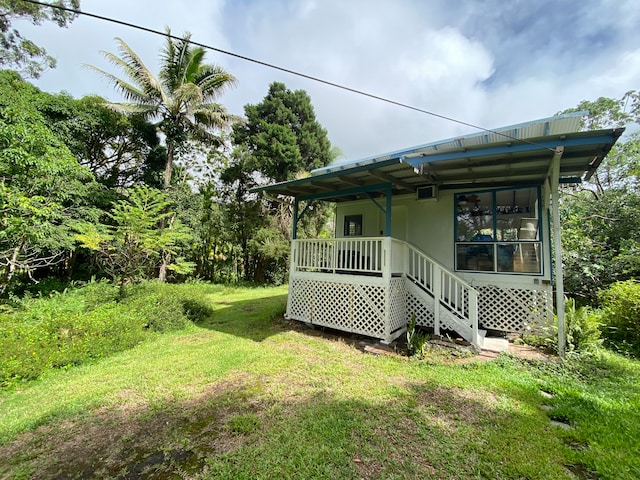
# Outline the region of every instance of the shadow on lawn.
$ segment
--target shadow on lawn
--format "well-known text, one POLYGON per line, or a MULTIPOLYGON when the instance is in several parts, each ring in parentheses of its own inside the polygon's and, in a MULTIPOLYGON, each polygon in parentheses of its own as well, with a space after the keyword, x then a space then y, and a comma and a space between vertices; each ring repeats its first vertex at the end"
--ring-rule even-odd
POLYGON ((199 302, 192 304, 185 304, 186 312, 197 311, 197 315, 193 315, 194 323, 200 327, 260 342, 272 335, 282 331, 285 326, 283 320, 286 307, 287 294, 269 295, 243 300, 225 300, 224 292, 213 297, 210 306, 199 302))
POLYGON ((276 385, 269 379, 246 375, 233 381, 213 384, 199 397, 157 405, 129 405, 109 410, 105 409, 41 427, 0 448, 0 478, 20 473, 41 478, 196 478, 436 478, 552 478, 563 470, 559 439, 544 427, 545 419, 503 408, 492 398, 467 389, 451 388, 426 382, 401 388, 397 394, 369 400, 347 399, 320 386, 312 386, 299 379, 276 385), (519 433, 533 429, 538 433, 527 439, 518 438, 519 433), (531 459, 527 454, 531 446, 539 457, 531 459))

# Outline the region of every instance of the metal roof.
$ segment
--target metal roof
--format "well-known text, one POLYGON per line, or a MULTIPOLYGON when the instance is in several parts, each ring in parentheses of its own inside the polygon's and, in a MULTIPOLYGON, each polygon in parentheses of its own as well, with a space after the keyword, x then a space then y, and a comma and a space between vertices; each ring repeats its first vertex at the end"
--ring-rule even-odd
POLYGON ((346 201, 365 196, 375 195, 376 189, 383 191, 392 183, 394 194, 410 193, 423 186, 435 185, 443 189, 542 184, 548 175, 551 160, 558 147, 563 147, 560 176, 564 182, 590 177, 625 129, 613 129, 579 132, 581 119, 586 112, 572 114, 557 116, 469 135, 439 141, 364 159, 350 163, 330 166, 312 171, 310 177, 259 187, 253 190, 303 198, 320 198, 331 201, 346 201))

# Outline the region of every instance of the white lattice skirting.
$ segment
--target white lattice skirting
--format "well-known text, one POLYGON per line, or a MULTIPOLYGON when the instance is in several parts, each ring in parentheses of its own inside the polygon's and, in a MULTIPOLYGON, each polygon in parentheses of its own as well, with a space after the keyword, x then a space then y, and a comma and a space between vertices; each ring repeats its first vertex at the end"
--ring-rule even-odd
POLYGON ((406 305, 406 323, 411 320, 412 315, 416 314, 416 324, 422 326, 430 328, 434 328, 434 302, 433 297, 427 295, 418 287, 411 282, 407 282, 406 305))
POLYGON ((388 286, 376 278, 378 284, 352 283, 337 281, 323 281, 305 278, 296 278, 291 280, 287 311, 287 317, 313 324, 364 335, 389 341, 401 334, 406 324, 405 301, 405 283, 403 278, 392 279, 388 286))
MULTIPOLYGON (((306 277, 290 279, 287 318, 389 341, 403 333, 412 314, 416 314, 418 326, 434 327, 434 299, 405 278, 392 278, 388 284, 378 277, 334 276, 329 280, 306 277)), ((481 328, 511 332, 519 332, 547 323, 551 305, 551 293, 547 291, 491 286, 478 286, 479 295, 479 324, 481 328)), ((448 325, 447 316, 441 316, 441 327, 453 329, 453 325, 448 325)))
POLYGON ((548 324, 553 307, 552 302, 552 292, 550 287, 544 290, 532 290, 521 288, 509 288, 493 286, 476 286, 479 293, 479 316, 481 328, 510 332, 521 332, 529 329, 548 324))

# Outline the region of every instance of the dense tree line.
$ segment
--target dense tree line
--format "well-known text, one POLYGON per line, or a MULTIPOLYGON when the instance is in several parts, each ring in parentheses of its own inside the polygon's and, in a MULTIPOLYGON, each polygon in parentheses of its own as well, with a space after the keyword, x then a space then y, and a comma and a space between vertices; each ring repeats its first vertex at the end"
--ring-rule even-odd
POLYGON ((640 278, 640 136, 637 130, 640 123, 640 93, 631 90, 619 99, 600 98, 595 101, 583 101, 577 107, 564 112, 588 110, 590 114, 584 118, 584 129, 596 129, 627 126, 627 132, 613 148, 590 181, 574 187, 566 187, 561 202, 563 261, 566 291, 581 304, 598 305, 600 292, 616 282, 640 278))
MULTIPOLYGON (((325 130, 318 124, 309 96, 303 91, 291 91, 282 83, 272 83, 263 102, 245 107, 245 119, 232 117, 217 100, 236 80, 219 66, 206 64, 203 49, 167 37, 159 74, 155 77, 125 41, 118 40, 119 54, 106 55, 126 75, 126 80, 102 70, 128 102, 115 104, 94 96, 75 99, 67 94, 52 94, 40 91, 14 71, 0 71, 0 286, 1 294, 46 277, 64 281, 105 276, 124 285, 143 278, 182 280, 189 277, 228 282, 238 281, 285 282, 292 212, 290 204, 259 197, 249 191, 259 180, 285 180, 331 162, 332 150, 325 130)), ((320 209, 308 218, 304 227, 315 234, 325 226, 326 212, 320 209)))

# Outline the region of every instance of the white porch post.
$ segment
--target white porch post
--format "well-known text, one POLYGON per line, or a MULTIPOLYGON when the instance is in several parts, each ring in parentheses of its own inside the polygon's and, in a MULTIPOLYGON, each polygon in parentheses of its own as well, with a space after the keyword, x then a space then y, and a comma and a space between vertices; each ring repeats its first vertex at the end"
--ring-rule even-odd
POLYGON ((392 244, 392 240, 391 236, 386 236, 382 238, 382 243, 384 255, 383 256, 384 260, 382 274, 384 281, 384 316, 385 338, 383 343, 387 343, 391 341, 391 283, 393 259, 392 244))
POLYGON ((554 258, 555 268, 554 272, 556 287, 556 311, 558 322, 558 352, 561 358, 565 356, 566 341, 565 324, 565 309, 562 259, 561 230, 559 208, 559 190, 560 160, 564 151, 564 147, 557 147, 552 160, 551 171, 551 179, 550 184, 551 188, 552 204, 553 241, 554 249, 554 258))
POLYGON ((289 318, 289 315, 291 311, 291 304, 293 297, 293 288, 294 278, 297 267, 297 254, 298 242, 294 238, 291 242, 290 258, 289 267, 289 273, 287 303, 285 315, 285 318, 289 318))
POLYGON ((438 336, 440 335, 440 315, 442 291, 442 272, 440 266, 433 264, 433 278, 432 276, 433 283, 434 309, 434 334, 438 336))
POLYGON ((478 295, 476 290, 469 290, 469 302, 468 306, 469 312, 469 320, 471 321, 472 335, 472 344, 480 348, 480 341, 478 331, 478 295))

